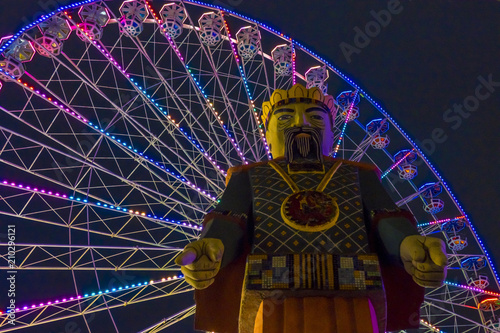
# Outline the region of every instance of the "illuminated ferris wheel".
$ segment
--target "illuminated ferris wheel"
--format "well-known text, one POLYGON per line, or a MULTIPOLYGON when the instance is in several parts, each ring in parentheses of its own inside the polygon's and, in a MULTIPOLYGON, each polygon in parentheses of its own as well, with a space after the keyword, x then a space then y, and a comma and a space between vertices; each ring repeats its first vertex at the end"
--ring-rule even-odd
POLYGON ((193 1, 174 1, 160 5, 146 0, 106 1, 89 0, 65 6, 22 29, 16 36, 2 39, 0 65, 0 220, 15 231, 15 251, 4 236, 0 241, 0 268, 5 275, 15 270, 15 307, 9 308, 10 299, 0 305, 0 331, 40 332, 71 324, 85 332, 166 332, 190 320, 195 310, 190 287, 172 260, 185 245, 199 237, 203 215, 215 205, 225 187, 226 171, 232 166, 270 159, 260 121, 261 105, 275 88, 288 89, 295 83, 318 87, 335 98, 341 110, 336 118, 336 146, 331 156, 374 164, 380 169, 384 185, 398 206, 414 213, 421 234, 441 237, 448 246, 449 268, 447 282, 441 287, 427 290, 421 309, 420 332, 499 332, 500 286, 493 264, 465 213, 446 184, 412 140, 378 104, 344 74, 294 40, 265 25, 222 8, 193 1))

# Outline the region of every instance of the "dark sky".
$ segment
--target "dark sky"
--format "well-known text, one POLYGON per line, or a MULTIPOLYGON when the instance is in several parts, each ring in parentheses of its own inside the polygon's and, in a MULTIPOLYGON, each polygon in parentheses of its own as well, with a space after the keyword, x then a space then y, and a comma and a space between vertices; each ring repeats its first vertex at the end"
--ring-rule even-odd
MULTIPOLYGON (((221 0, 213 3, 229 8, 272 26, 312 49, 349 76, 383 106, 412 138, 418 141, 430 160, 448 183, 497 262, 496 267, 500 267, 498 207, 500 194, 499 169, 500 134, 498 136, 500 100, 500 1, 489 0, 433 1, 331 1, 309 0, 300 2, 288 0, 221 0), (359 31, 373 26, 375 14, 389 9, 393 12, 384 27, 367 40, 359 40, 359 31), (460 106, 473 100, 472 96, 477 96, 476 87, 484 80, 493 81, 489 96, 481 99, 478 106, 469 106, 470 111, 456 112, 460 106), (347 55, 346 47, 354 52, 347 55)), ((45 7, 58 1, 42 0, 21 0, 1 0, 0 36, 16 31, 45 7)), ((61 5, 70 1, 60 0, 61 5)))

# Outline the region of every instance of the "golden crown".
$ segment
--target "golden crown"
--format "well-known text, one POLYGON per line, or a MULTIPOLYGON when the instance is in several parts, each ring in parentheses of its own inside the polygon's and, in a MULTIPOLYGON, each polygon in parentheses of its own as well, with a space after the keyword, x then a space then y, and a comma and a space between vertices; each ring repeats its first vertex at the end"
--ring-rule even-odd
POLYGON ((335 103, 333 96, 327 95, 325 96, 319 88, 315 87, 308 89, 299 83, 287 90, 276 89, 273 93, 269 101, 265 101, 262 106, 262 114, 261 118, 266 129, 270 118, 270 117, 275 109, 280 106, 297 103, 310 103, 319 105, 329 112, 335 117, 335 113, 337 109, 335 103))

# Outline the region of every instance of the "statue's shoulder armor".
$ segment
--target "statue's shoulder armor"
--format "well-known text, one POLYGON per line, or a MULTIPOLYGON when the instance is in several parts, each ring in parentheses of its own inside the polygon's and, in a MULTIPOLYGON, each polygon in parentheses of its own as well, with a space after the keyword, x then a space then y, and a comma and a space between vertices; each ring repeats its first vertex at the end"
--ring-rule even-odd
POLYGON ((337 161, 341 160, 344 165, 349 165, 353 166, 358 167, 359 170, 368 171, 372 171, 376 173, 380 180, 380 171, 375 165, 368 163, 356 162, 348 160, 339 159, 335 159, 331 157, 327 156, 323 156, 326 161, 337 161))
MULTIPOLYGON (((348 160, 338 159, 333 158, 328 156, 324 156, 325 161, 330 161, 332 162, 341 160, 344 165, 348 165, 352 166, 357 167, 361 170, 370 171, 374 171, 380 179, 380 171, 375 165, 367 163, 356 162, 348 160)), ((268 161, 260 161, 262 162, 251 163, 253 164, 235 166, 230 168, 227 173, 226 180, 226 185, 227 185, 232 174, 237 173, 244 172, 248 172, 252 169, 256 167, 268 164, 268 161)), ((283 159, 283 156, 274 160, 277 161, 283 159)))
MULTIPOLYGON (((229 168, 227 173, 226 180, 226 187, 232 175, 236 173, 244 172, 248 172, 252 169, 256 167, 268 164, 269 161, 263 161, 259 162, 253 163, 246 165, 242 165, 236 166, 229 168)), ((279 160, 283 158, 279 158, 275 160, 279 160)))
MULTIPOLYGON (((269 161, 262 161, 258 162, 252 163, 251 164, 235 166, 228 169, 227 175, 226 178, 226 187, 230 179, 233 174, 240 173, 242 172, 247 173, 252 169, 261 166, 269 164, 269 161)), ((284 159, 284 157, 279 157, 277 158, 272 160, 275 161, 279 161, 284 159)))

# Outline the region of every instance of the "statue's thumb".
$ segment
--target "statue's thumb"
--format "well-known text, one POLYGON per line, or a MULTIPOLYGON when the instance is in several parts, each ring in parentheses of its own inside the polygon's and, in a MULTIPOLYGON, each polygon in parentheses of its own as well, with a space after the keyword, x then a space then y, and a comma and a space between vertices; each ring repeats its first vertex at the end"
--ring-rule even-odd
POLYGON ((206 254, 208 257, 212 262, 216 262, 221 261, 223 254, 223 248, 220 247, 215 244, 211 243, 210 242, 207 246, 206 250, 206 254))
POLYGON ((409 249, 411 254, 411 257, 412 261, 419 263, 421 263, 425 261, 426 257, 426 252, 423 246, 420 242, 416 242, 412 244, 413 246, 409 249))
POLYGON ((442 251, 442 247, 438 245, 436 245, 429 248, 429 253, 430 257, 434 264, 435 264, 442 267, 447 265, 447 258, 445 254, 443 252, 445 251, 442 251))
POLYGON ((183 266, 188 265, 192 263, 196 260, 197 256, 197 252, 192 249, 184 249, 184 251, 175 258, 175 263, 180 266, 183 266))

